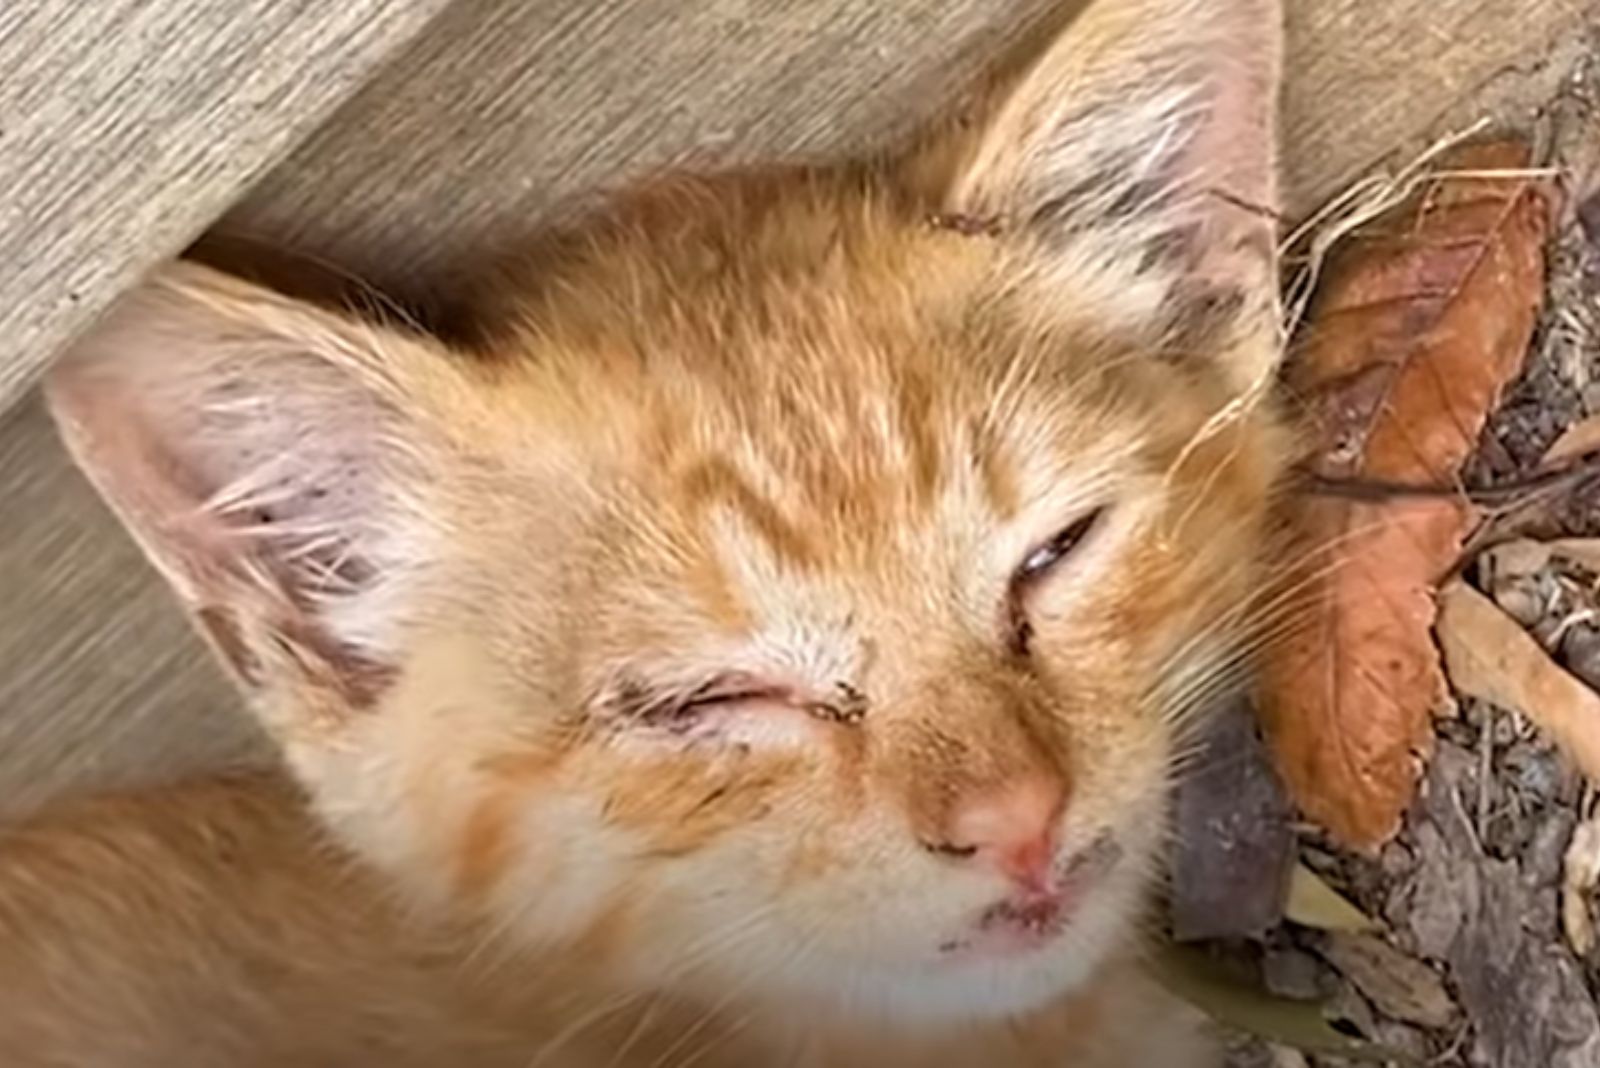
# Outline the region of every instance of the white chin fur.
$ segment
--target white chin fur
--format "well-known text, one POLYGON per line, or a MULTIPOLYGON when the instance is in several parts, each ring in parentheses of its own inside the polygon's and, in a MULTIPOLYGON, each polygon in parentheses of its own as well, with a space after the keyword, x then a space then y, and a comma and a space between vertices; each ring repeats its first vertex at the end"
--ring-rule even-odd
POLYGON ((813 991, 832 1001, 835 1011, 869 1021, 925 1026, 940 1023, 958 1024, 1014 1016, 1041 1008, 1082 986, 1126 937, 1129 920, 1139 894, 1136 885, 1119 873, 1086 899, 1077 914, 1054 943, 1030 954, 984 960, 933 962, 914 971, 903 969, 873 971, 843 967, 834 987, 813 991))
POLYGON ((799 1006, 810 1006, 820 1019, 875 1028, 903 1026, 923 1030, 938 1023, 958 1026, 1020 1015, 1044 1007, 1084 985, 1113 952, 1128 942, 1131 921, 1142 903, 1141 877, 1124 864, 1087 896, 1079 910, 1055 942, 1031 954, 995 958, 942 961, 931 956, 923 964, 881 964, 824 953, 790 953, 770 944, 718 961, 694 980, 725 994, 733 980, 759 1011, 762 1001, 791 1017, 799 1006))

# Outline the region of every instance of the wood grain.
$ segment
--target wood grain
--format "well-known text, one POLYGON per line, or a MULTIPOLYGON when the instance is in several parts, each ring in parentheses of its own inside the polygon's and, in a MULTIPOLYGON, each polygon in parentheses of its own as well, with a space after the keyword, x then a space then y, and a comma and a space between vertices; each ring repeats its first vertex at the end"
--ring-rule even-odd
POLYGON ((188 0, 152 3, 147 0, 10 0, 0 4, 0 245, 0 411, 32 380, 49 355, 155 261, 176 253, 373 74, 374 69, 443 8, 447 0, 340 0, 188 0))
MULTIPOLYGON (((467 284, 484 246, 503 243, 585 202, 583 195, 687 157, 697 163, 837 156, 860 150, 934 114, 1010 38, 1018 37, 1059 5, 1059 0, 877 3, 873 0, 701 0, 692 11, 634 0, 550 0, 533 6, 512 0, 483 0, 458 7, 335 116, 226 218, 224 228, 291 244, 401 292, 467 284)), ((1532 78, 1558 38, 1572 38, 1594 0, 1403 0, 1290 0, 1288 76, 1284 102, 1286 208, 1298 219, 1385 157, 1417 151, 1419 135, 1452 120, 1465 124, 1491 99, 1498 113, 1545 94, 1553 80, 1532 78)))
MULTIPOLYGON (((585 194, 670 162, 832 155, 856 149, 930 114, 1002 41, 1024 32, 1052 0, 708 0, 678 5, 639 0, 458 0, 419 33, 405 31, 424 3, 389 4, 376 24, 377 0, 318 6, 329 37, 299 35, 271 48, 267 73, 251 74, 224 27, 211 23, 209 45, 183 43, 169 8, 251 10, 257 19, 285 19, 312 6, 263 0, 157 5, 118 0, 93 4, 97 20, 155 20, 167 35, 117 45, 146 57, 157 41, 180 56, 216 53, 230 74, 174 94, 209 101, 191 120, 177 101, 122 120, 104 88, 77 113, 67 82, 52 90, 34 74, 29 100, 55 117, 12 123, 16 14, 0 14, 0 189, 26 178, 26 210, 0 203, 0 247, 35 251, 0 265, 0 383, 18 383, 112 294, 230 204, 222 230, 293 248, 406 294, 461 291, 480 252, 575 207, 585 194), (288 56, 315 68, 342 46, 360 56, 333 87, 311 88, 283 75, 288 56), (251 105, 284 102, 296 119, 250 126, 251 105), (19 128, 41 160, 15 159, 19 128), (306 139, 296 142, 339 97, 345 98, 306 139), (156 149, 138 131, 167 130, 156 149), (251 96, 225 86, 254 78, 251 96), (348 82, 376 70, 358 91, 348 82)), ((62 458, 35 401, 0 422, 0 590, 0 794, 27 804, 73 784, 158 776, 260 751, 233 702, 145 569, 62 458)), ((1285 163, 1291 214, 1302 214, 1366 167, 1488 104, 1507 115, 1546 95, 1561 66, 1548 58, 1552 42, 1579 40, 1593 0, 1291 0, 1285 163)), ((40 71, 83 66, 98 44, 81 28, 40 71)), ((41 0, 41 12, 88 11, 68 0, 41 0)))
POLYGON ((175 603, 55 442, 48 416, 34 397, 0 418, 0 480, 5 502, 0 561, 0 814, 22 811, 48 799, 59 786, 79 782, 116 785, 228 762, 258 760, 266 750, 181 618, 175 603))

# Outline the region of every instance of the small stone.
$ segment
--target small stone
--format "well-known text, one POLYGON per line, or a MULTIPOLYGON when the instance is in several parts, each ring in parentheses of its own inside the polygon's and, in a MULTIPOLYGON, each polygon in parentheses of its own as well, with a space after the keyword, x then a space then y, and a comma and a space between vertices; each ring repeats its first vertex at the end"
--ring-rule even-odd
POLYGON ((1391 1020, 1380 1020, 1377 1025, 1376 1039, 1381 1045, 1406 1055, 1421 1064, 1429 1059, 1432 1053, 1431 1045, 1425 1032, 1407 1024, 1391 1020))
POLYGON ((1170 907, 1174 937, 1181 941, 1259 937, 1280 923, 1295 851, 1289 820, 1293 812, 1256 729, 1256 718, 1247 702, 1236 701, 1216 712, 1208 723, 1200 757, 1178 786, 1175 807, 1178 832, 1170 864, 1172 873, 1170 907))
POLYGON ((1294 948, 1268 949, 1261 962, 1263 984, 1272 993, 1278 996, 1303 1000, 1312 1000, 1325 996, 1330 985, 1324 966, 1315 956, 1294 948))
POLYGON ((1592 687, 1600 688, 1600 631, 1586 625, 1579 625, 1571 628, 1563 637, 1560 648, 1560 659, 1566 668, 1592 687))
POLYGON ((1502 590, 1513 583, 1529 579, 1548 565, 1553 552, 1547 544, 1532 539, 1518 538, 1492 546, 1478 558, 1478 566, 1491 595, 1498 599, 1502 590))

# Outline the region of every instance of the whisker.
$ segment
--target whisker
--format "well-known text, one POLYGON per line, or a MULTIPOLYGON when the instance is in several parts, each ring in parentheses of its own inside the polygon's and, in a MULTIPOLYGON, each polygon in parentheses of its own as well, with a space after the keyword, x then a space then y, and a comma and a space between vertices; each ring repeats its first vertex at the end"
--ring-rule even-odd
MULTIPOLYGON (((753 912, 736 923, 704 934, 689 945, 671 970, 660 982, 660 987, 667 988, 713 955, 733 949, 746 940, 777 906, 771 905, 753 912)), ((537 1068, 559 1049, 583 1031, 609 1017, 624 1011, 643 1000, 657 996, 655 991, 643 989, 620 994, 604 1001, 570 1023, 548 1041, 530 1063, 528 1068, 537 1068)))

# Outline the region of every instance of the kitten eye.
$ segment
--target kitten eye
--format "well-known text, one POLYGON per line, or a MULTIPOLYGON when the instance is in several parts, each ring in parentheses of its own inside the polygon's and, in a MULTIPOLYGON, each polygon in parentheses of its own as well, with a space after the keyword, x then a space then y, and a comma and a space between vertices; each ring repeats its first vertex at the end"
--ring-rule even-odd
POLYGON ((719 708, 755 701, 781 699, 787 693, 783 688, 764 684, 752 677, 739 673, 731 673, 712 680, 686 693, 661 697, 644 703, 635 716, 636 721, 647 725, 677 730, 685 730, 699 722, 703 717, 719 708))
POLYGON ((1015 655, 1025 657, 1030 653, 1033 634, 1033 627, 1027 616, 1023 595, 1027 587, 1045 577, 1077 548, 1093 529, 1105 510, 1101 508, 1087 513, 1031 551, 1013 575, 1007 600, 1010 648, 1015 655))
POLYGON ((1093 529, 1104 512, 1104 508, 1097 508, 1078 519, 1029 553, 1017 570, 1013 579, 1013 583, 1024 584, 1037 580, 1048 573, 1076 549, 1093 529))

